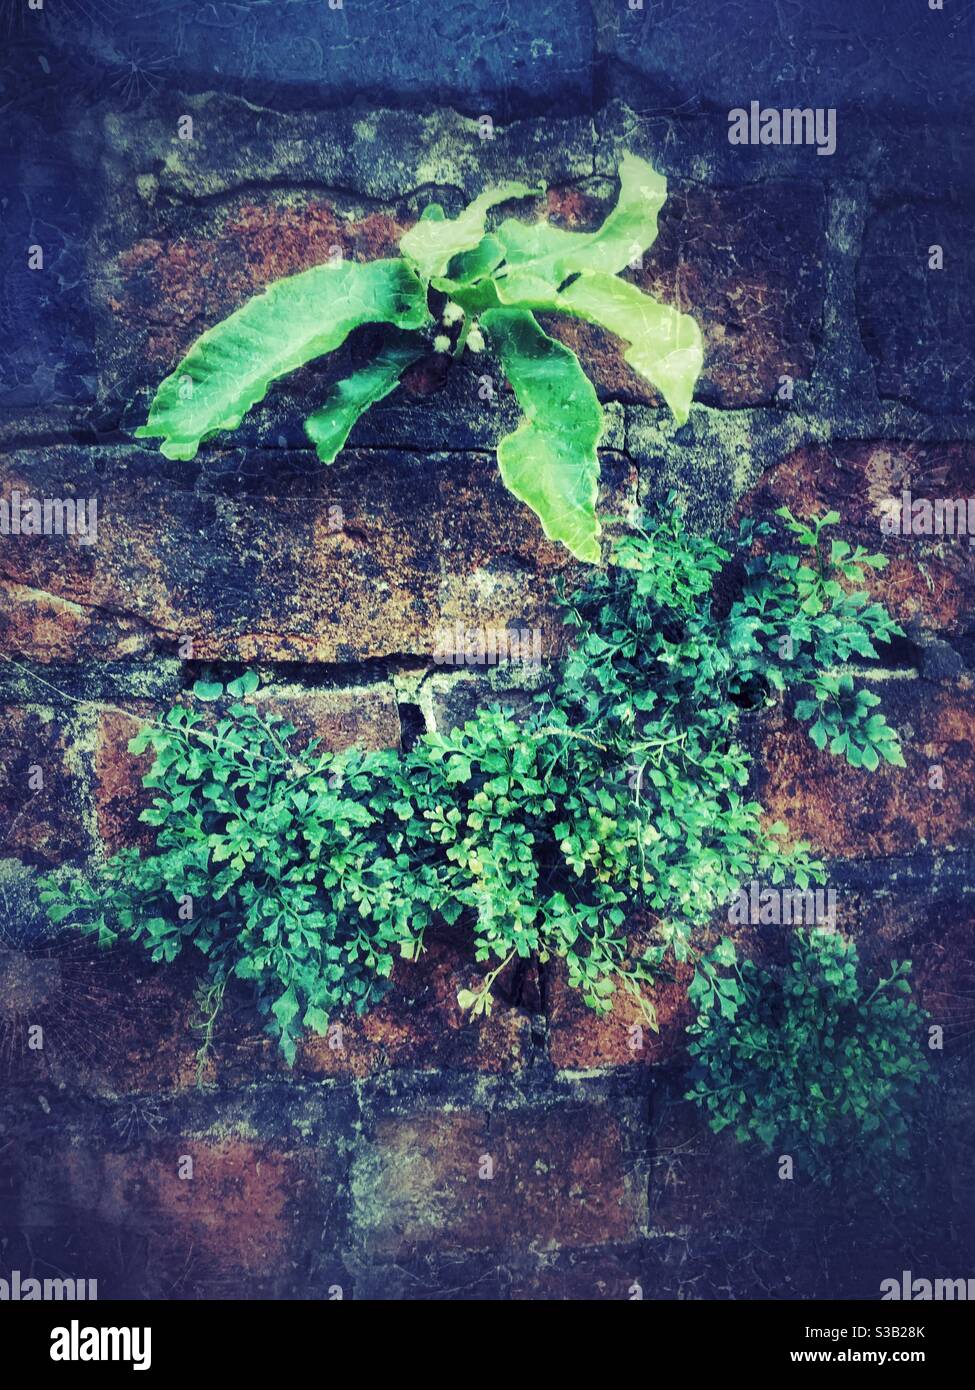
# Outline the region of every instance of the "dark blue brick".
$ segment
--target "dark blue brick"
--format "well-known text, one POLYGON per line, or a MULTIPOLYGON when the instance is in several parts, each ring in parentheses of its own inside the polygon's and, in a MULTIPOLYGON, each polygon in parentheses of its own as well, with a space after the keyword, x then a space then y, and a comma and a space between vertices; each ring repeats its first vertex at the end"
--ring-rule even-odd
POLYGON ((879 392, 931 411, 963 411, 975 409, 975 249, 971 240, 971 214, 940 203, 886 208, 875 213, 868 222, 859 269, 858 302, 863 341, 874 360, 879 392), (928 269, 928 250, 933 244, 944 247, 944 270, 928 269))
POLYGON ((78 18, 75 5, 51 15, 51 35, 57 41, 84 50, 86 60, 101 63, 108 77, 102 91, 109 101, 125 101, 162 88, 233 90, 274 105, 295 102, 330 105, 356 99, 383 105, 452 105, 469 114, 489 113, 500 120, 566 103, 590 102, 594 54, 594 21, 586 0, 537 0, 529 4, 505 4, 492 0, 347 0, 341 9, 331 9, 327 0, 278 0, 274 4, 224 0, 170 0, 164 5, 137 4, 124 8, 92 0, 93 23, 78 18), (138 71, 126 83, 127 65, 138 71))
POLYGON ((3 334, 3 351, 0 357, 0 408, 15 408, 89 402, 95 394, 94 330, 87 284, 86 247, 92 213, 68 166, 6 160, 0 165, 0 324, 3 334), (32 270, 27 265, 31 246, 42 247, 44 268, 32 270))
POLYGON ((644 0, 642 9, 630 9, 625 0, 599 8, 607 16, 600 28, 600 49, 609 55, 610 85, 640 105, 686 110, 744 106, 753 98, 771 106, 868 107, 889 112, 891 107, 922 115, 967 110, 975 81, 975 17, 969 4, 947 2, 944 11, 931 11, 926 0, 883 0, 883 4, 836 0, 644 0))

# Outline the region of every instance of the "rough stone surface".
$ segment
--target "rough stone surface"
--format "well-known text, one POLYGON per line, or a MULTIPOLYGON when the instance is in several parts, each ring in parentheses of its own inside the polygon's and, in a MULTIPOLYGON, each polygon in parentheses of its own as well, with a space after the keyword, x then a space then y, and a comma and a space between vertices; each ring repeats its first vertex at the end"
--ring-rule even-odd
POLYGON ((85 402, 93 398, 95 389, 94 330, 86 270, 85 239, 92 220, 87 198, 69 162, 9 161, 4 157, 0 185, 0 321, 16 331, 6 345, 0 370, 0 410, 85 402))
POLYGON ((84 770, 80 753, 79 727, 48 706, 28 708, 5 707, 0 720, 0 813, 3 822, 2 855, 19 857, 26 863, 51 865, 84 855, 90 844, 85 822, 83 799, 84 770))
POLYGON ((975 352, 973 348, 973 314, 970 289, 975 271, 975 256, 967 230, 967 214, 950 206, 903 205, 878 209, 867 223, 858 284, 863 339, 875 363, 879 392, 924 410, 965 411, 975 407, 975 352), (943 254, 943 269, 930 268, 932 257, 939 246, 943 254))
POLYGON ((394 1259, 437 1250, 494 1249, 502 1239, 506 1246, 571 1247, 628 1238, 642 1226, 645 1199, 629 1169, 626 1142, 613 1118, 594 1107, 553 1107, 540 1112, 419 1112, 403 1119, 382 1118, 370 1134, 370 1144, 358 1160, 352 1181, 358 1221, 369 1254, 394 1259))
MULTIPOLYGON (((258 99, 273 94, 278 100, 336 105, 382 100, 430 106, 433 81, 439 102, 472 111, 494 111, 496 120, 507 118, 512 111, 545 109, 557 102, 590 100, 594 18, 585 0, 573 0, 569 6, 543 3, 526 10, 500 13, 482 1, 443 0, 435 9, 415 0, 392 7, 379 0, 332 5, 300 0, 274 10, 221 2, 202 12, 189 0, 179 0, 164 7, 116 8, 82 33, 87 64, 123 82, 134 57, 137 75, 151 90, 174 70, 185 87, 205 90, 216 84, 258 99), (418 56, 437 54, 436 77, 418 56)), ((65 43, 77 42, 77 25, 70 16, 55 16, 53 33, 65 43)))
MULTIPOLYGON (((552 1063, 558 1068, 572 1071, 624 1066, 660 1066, 682 1053, 686 1041, 684 1030, 694 1017, 686 992, 692 971, 681 968, 677 982, 660 986, 653 994, 658 1032, 649 1025, 638 1003, 623 990, 617 992, 611 1014, 600 1017, 584 1004, 578 992, 569 985, 564 964, 557 962, 546 973, 546 1001, 549 1026, 548 1049, 552 1063)), ((649 943, 649 935, 633 928, 634 956, 649 943)))
POLYGON ((954 498, 966 502, 963 513, 967 529, 967 499, 975 496, 975 449, 969 444, 948 444, 919 441, 880 440, 863 443, 840 442, 798 451, 777 464, 740 502, 739 514, 770 516, 777 506, 788 505, 796 515, 836 510, 843 518, 834 535, 886 556, 887 568, 868 575, 868 588, 911 633, 940 632, 950 639, 964 639, 970 631, 975 610, 975 552, 970 534, 946 536, 884 533, 883 525, 894 505, 898 518, 903 518, 905 491, 910 503, 954 498))
POLYGON ((903 0, 890 0, 881 13, 848 8, 841 0, 824 0, 803 24, 784 12, 771 14, 760 0, 738 0, 730 9, 715 0, 689 7, 675 0, 634 8, 610 5, 603 0, 594 7, 600 17, 600 48, 617 60, 618 83, 626 91, 638 91, 645 103, 668 109, 739 106, 758 96, 765 106, 806 106, 815 91, 818 106, 863 104, 882 111, 892 104, 920 116, 955 110, 975 63, 975 52, 967 26, 942 22, 949 17, 903 0), (699 41, 702 30, 711 36, 708 44, 699 41))
MULTIPOLYGON (((814 20, 755 0, 507 6, 367 0, 145 5, 68 2, 0 16, 0 314, 7 348, 0 371, 0 495, 98 499, 98 540, 0 535, 0 708, 0 1275, 37 1264, 99 1279, 101 1297, 452 1299, 876 1298, 880 1279, 901 1268, 961 1273, 969 1266, 975 1185, 971 1058, 975 892, 972 777, 975 572, 968 538, 881 533, 885 500, 975 497, 971 289, 975 146, 969 111, 975 30, 964 5, 892 0, 879 9, 821 0, 814 20), (578 230, 599 224, 627 149, 650 159, 670 180, 657 243, 627 277, 698 318, 707 355, 690 420, 678 427, 606 335, 569 321, 547 321, 580 355, 604 402, 602 515, 662 507, 673 489, 693 528, 714 533, 743 514, 838 509, 840 536, 888 556, 869 586, 906 631, 861 672, 903 737, 907 768, 860 774, 817 751, 783 708, 751 712, 741 723, 765 809, 825 855, 838 918, 871 971, 910 956, 920 1001, 945 1033, 913 1122, 919 1156, 895 1211, 819 1187, 709 1129, 685 1101, 685 981, 658 991, 659 1035, 643 1028, 625 996, 605 1021, 584 1007, 557 960, 504 972, 490 1018, 467 1021, 456 1000, 482 973, 460 931, 432 931, 419 963, 397 962, 389 996, 367 1016, 305 1040, 291 1070, 266 1034, 244 981, 231 986, 202 1064, 196 952, 155 967, 137 945, 110 952, 44 921, 36 881, 51 866, 95 867, 119 847, 150 844, 140 759, 126 751, 137 720, 191 699, 193 681, 259 668, 266 701, 330 746, 408 747, 425 726, 446 730, 497 698, 522 709, 565 650, 550 581, 580 573, 500 485, 493 451, 520 413, 492 356, 419 360, 398 390, 360 420, 336 465, 320 467, 302 428, 333 379, 369 357, 372 332, 276 384, 235 433, 209 440, 192 463, 171 463, 133 437, 154 389, 197 335, 274 279, 338 255, 362 261, 390 254, 429 201, 453 216, 488 185, 512 178, 549 190, 516 210, 578 230), (728 108, 761 104, 837 107, 837 150, 728 144, 728 108), (440 628, 537 627, 541 669, 452 667, 433 660, 440 628), (944 246, 944 270, 927 268, 931 245, 944 246)), ((735 929, 739 952, 781 966, 786 939, 780 928, 735 929)))
POLYGON ((970 676, 961 687, 947 691, 915 679, 894 679, 871 687, 880 693, 888 719, 902 735, 906 770, 883 765, 872 776, 816 749, 801 726, 791 720, 768 730, 762 742, 758 790, 771 820, 784 820, 795 838, 807 839, 823 852, 840 857, 876 857, 909 853, 918 848, 946 850, 971 846, 975 789, 971 769, 971 752, 975 735, 975 704, 970 676))
MULTIPOLYGON (((220 455, 208 471, 195 464, 161 466, 158 456, 131 449, 93 455, 74 449, 34 450, 2 465, 3 484, 28 496, 59 496, 69 477, 76 496, 98 500, 98 544, 85 547, 77 537, 13 536, 6 539, 0 559, 12 604, 5 620, 14 652, 42 660, 70 654, 132 658, 170 650, 189 637, 197 660, 352 662, 406 654, 431 658, 443 626, 540 628, 546 660, 558 653, 562 626, 552 609, 550 579, 572 560, 562 548, 544 540, 531 513, 511 505, 493 460, 483 454, 463 457, 372 451, 364 457, 348 453, 328 471, 307 454, 283 458, 280 453, 220 455), (70 635, 58 642, 52 616, 67 606, 70 635), (42 617, 34 644, 33 614, 42 617)), ((608 467, 606 489, 633 490, 634 473, 608 467)))
POLYGON ((279 1135, 274 1145, 256 1136, 254 1107, 245 1100, 216 1129, 206 1103, 192 1102, 180 1110, 138 1101, 116 1113, 116 1122, 97 1145, 72 1143, 72 1133, 84 1132, 84 1112, 66 1112, 60 1102, 40 1125, 35 1120, 11 1154, 4 1154, 3 1186, 17 1185, 13 1223, 46 1232, 52 1227, 73 1230, 82 1250, 104 1258, 107 1240, 94 1234, 99 1228, 135 1245, 141 1258, 135 1268, 109 1271, 109 1286, 133 1279, 155 1297, 233 1297, 256 1287, 267 1297, 279 1296, 297 1280, 309 1284, 309 1296, 326 1296, 318 1280, 336 1281, 341 1268, 324 1243, 311 1262, 300 1250, 301 1228, 294 1219, 297 1210, 331 1228, 331 1240, 342 1237, 335 1215, 336 1181, 342 1170, 343 1132, 340 1107, 333 1105, 326 1125, 322 1107, 299 1106, 284 1092, 274 1106, 279 1135))

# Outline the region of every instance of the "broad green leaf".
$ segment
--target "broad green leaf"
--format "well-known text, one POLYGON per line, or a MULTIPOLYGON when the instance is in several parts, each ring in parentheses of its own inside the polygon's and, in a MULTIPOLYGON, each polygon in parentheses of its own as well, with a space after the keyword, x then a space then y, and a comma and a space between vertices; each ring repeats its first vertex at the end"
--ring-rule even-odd
POLYGON ((703 364, 703 343, 700 329, 692 317, 652 299, 631 283, 606 274, 586 274, 571 283, 559 296, 559 307, 599 325, 630 344, 624 355, 626 362, 660 391, 679 423, 683 424, 688 416, 695 384, 703 364))
POLYGON ((544 188, 534 188, 512 180, 482 193, 457 218, 444 220, 423 217, 400 239, 400 249, 413 263, 420 275, 426 279, 444 275, 451 260, 460 253, 475 248, 484 236, 486 214, 490 208, 511 199, 538 196, 544 192, 544 188))
POLYGON ((489 234, 483 237, 473 249, 463 252, 452 258, 447 268, 447 276, 450 282, 460 285, 471 285, 495 270, 504 258, 504 247, 497 237, 489 234))
POLYGON ((498 304, 529 309, 535 311, 565 311, 561 296, 554 284, 530 270, 498 278, 493 283, 497 298, 498 304))
POLYGON ((547 537, 562 542, 579 559, 598 564, 601 554, 597 539, 600 528, 594 511, 600 470, 596 447, 603 428, 603 414, 595 392, 572 352, 544 333, 528 310, 501 308, 488 311, 482 320, 526 418, 516 431, 500 442, 497 456, 505 485, 537 514, 547 537))
POLYGON ((248 670, 243 675, 229 683, 227 687, 228 694, 236 698, 242 698, 253 693, 259 686, 259 676, 254 670, 248 670))
POLYGON ((492 273, 504 258, 504 248, 494 235, 485 235, 475 248, 454 256, 448 265, 446 277, 435 277, 431 282, 434 288, 441 291, 471 314, 479 314, 489 308, 498 307, 499 302, 492 273))
POLYGON ((502 302, 497 293, 498 282, 491 276, 486 276, 474 284, 468 285, 445 278, 436 278, 431 282, 434 288, 448 295, 451 300, 461 305, 470 316, 479 316, 488 309, 500 307, 502 302))
POLYGON ((162 453, 172 459, 192 459, 202 439, 216 431, 234 429, 252 405, 263 398, 272 380, 338 347, 355 327, 368 322, 390 322, 402 328, 418 328, 429 320, 424 287, 406 263, 399 259, 317 266, 274 283, 196 341, 176 371, 162 383, 151 406, 148 422, 136 431, 138 437, 163 437, 162 453))
POLYGON ((538 311, 556 311, 572 314, 602 326, 631 345, 623 355, 630 366, 658 389, 681 425, 687 419, 696 381, 703 364, 703 342, 696 320, 645 295, 639 288, 610 274, 583 273, 560 292, 538 276, 527 272, 497 280, 495 286, 500 303, 538 311))
POLYGON ((310 1005, 305 1012, 302 1022, 304 1026, 310 1028, 322 1037, 327 1033, 329 1024, 329 1015, 320 1008, 310 1005))
POLYGON ((199 699, 205 701, 213 701, 221 698, 224 692, 224 687, 221 683, 213 682, 195 681, 193 688, 193 694, 199 699))
POLYGON ((612 275, 622 270, 653 243, 657 234, 657 217, 666 197, 666 179, 647 162, 631 154, 624 154, 619 167, 620 188, 616 206, 597 231, 588 233, 571 232, 544 222, 528 224, 512 219, 505 220, 495 233, 505 247, 508 276, 514 279, 527 274, 558 289, 570 275, 584 271, 597 271, 612 275))
POLYGON ((370 364, 336 384, 330 392, 322 408, 308 417, 305 422, 305 432, 315 445, 319 459, 326 464, 332 463, 344 445, 354 424, 368 408, 389 394, 397 385, 404 370, 423 355, 426 346, 422 339, 411 338, 404 334, 384 344, 370 364))

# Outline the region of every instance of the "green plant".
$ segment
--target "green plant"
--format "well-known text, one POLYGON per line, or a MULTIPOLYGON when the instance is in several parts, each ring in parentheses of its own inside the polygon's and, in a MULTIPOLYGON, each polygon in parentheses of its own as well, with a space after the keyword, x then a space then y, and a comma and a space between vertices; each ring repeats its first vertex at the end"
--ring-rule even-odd
MULTIPOLYGON (((386 987, 395 954, 415 959, 431 922, 445 922, 472 935, 476 959, 491 966, 480 988, 462 991, 460 1003, 477 1014, 490 1009, 494 981, 515 959, 561 957, 589 1006, 604 1013, 621 987, 640 1000, 653 1027, 653 983, 685 961, 693 964, 692 996, 700 1008, 735 1005, 734 948, 726 938, 705 950, 698 930, 754 875, 804 888, 825 875, 802 842, 785 848, 781 824, 763 828, 760 805, 746 795, 751 760, 736 734, 745 690, 762 674, 778 686, 821 679, 819 660, 835 655, 835 639, 805 632, 805 582, 754 551, 771 529, 745 524, 731 548, 686 532, 672 498, 667 518, 619 540, 613 566, 592 572, 579 592, 559 598, 577 641, 556 682, 520 717, 504 706, 485 709, 458 730, 426 733, 409 752, 292 748, 293 728, 261 715, 252 672, 227 687, 233 703, 212 726, 180 706, 141 733, 131 747, 156 753, 146 784, 158 793, 143 819, 156 827, 158 853, 144 858, 132 850, 110 864, 105 883, 43 889, 49 912, 111 941, 118 931, 143 942, 156 960, 169 960, 190 940, 207 956, 211 984, 219 989, 231 974, 254 982, 269 1029, 292 1058, 301 1025, 323 1030, 331 1010, 350 1004, 364 1010, 386 987), (714 611, 712 587, 737 552, 746 557, 746 588, 722 617, 714 611), (794 632, 800 656, 785 662, 775 644, 784 625, 794 632), (649 944, 631 938, 634 911, 657 924, 649 944)), ((826 590, 820 628, 834 607, 842 613, 847 641, 866 612, 860 604, 847 613, 843 588, 826 590)), ((198 683, 194 692, 204 702, 224 699, 221 684, 198 683)))
MULTIPOLYGON (((329 1014, 348 1005, 363 1013, 387 988, 395 951, 422 930, 423 912, 413 869, 386 851, 392 825, 381 804, 350 771, 349 795, 334 790, 313 742, 303 749, 304 764, 289 749, 295 727, 247 702, 259 683, 249 672, 226 689, 233 702, 209 729, 201 712, 176 706, 158 723, 145 727, 129 745, 136 754, 151 749, 156 758, 143 780, 157 795, 140 819, 156 828, 157 853, 142 857, 137 849, 125 850, 110 863, 104 882, 46 883, 41 893, 54 922, 80 914, 83 928, 108 946, 120 935, 143 945, 154 961, 172 962, 189 941, 206 957, 210 986, 203 1012, 206 1045, 225 985, 232 975, 254 983, 258 1006, 290 1061, 302 1026, 324 1032, 329 1014)), ((197 682, 194 693, 205 702, 224 696, 222 684, 197 682)))
POLYGON ((658 389, 680 422, 686 420, 703 357, 701 334, 692 318, 643 294, 634 284, 617 278, 657 237, 657 216, 666 196, 666 180, 645 161, 627 153, 620 162, 618 203, 597 232, 573 233, 542 221, 528 225, 509 218, 488 234, 485 219, 493 206, 545 193, 513 181, 483 193, 453 220, 432 203, 400 241, 402 258, 322 265, 276 282, 201 337, 157 391, 140 437, 160 437, 166 457, 191 460, 201 442, 219 431, 234 429, 276 378, 339 347, 354 328, 366 323, 386 325, 386 338, 372 363, 337 384, 305 426, 322 462, 333 463, 360 414, 394 390, 403 372, 427 350, 430 333, 437 351, 482 350, 485 330, 525 416, 520 426, 497 447, 504 484, 538 515, 546 535, 565 544, 579 559, 595 563, 601 559, 595 510, 599 470, 596 448, 603 429, 603 410, 574 353, 539 328, 535 311, 561 312, 596 323, 627 343, 626 362, 658 389))
POLYGON ((735 1007, 726 1013, 707 1006, 693 1026, 691 1088, 686 1095, 705 1111, 712 1131, 732 1127, 739 1142, 758 1142, 766 1151, 788 1152, 828 1183, 848 1163, 865 1164, 907 1151, 910 1103, 929 1067, 922 1051, 920 1029, 923 1016, 910 996, 910 961, 892 961, 890 974, 869 990, 860 980, 857 947, 837 933, 819 929, 793 933, 790 960, 784 969, 772 973, 746 960, 738 971, 735 1007))
POLYGON ((831 510, 819 519, 797 520, 786 506, 777 512, 808 557, 782 551, 752 556, 746 563, 746 581, 736 623, 730 631, 730 644, 743 674, 759 674, 778 690, 800 683, 810 684, 813 698, 798 700, 793 713, 802 721, 814 719, 808 734, 820 750, 830 741, 830 753, 844 756, 852 766, 874 771, 882 760, 904 767, 898 736, 879 712, 870 713, 881 701, 873 692, 855 689, 851 675, 835 670, 853 655, 874 660, 878 654, 875 644, 905 634, 880 604, 870 602, 864 589, 865 567, 879 571, 888 564, 885 556, 834 538, 826 550, 825 528, 840 521, 839 513, 831 510))

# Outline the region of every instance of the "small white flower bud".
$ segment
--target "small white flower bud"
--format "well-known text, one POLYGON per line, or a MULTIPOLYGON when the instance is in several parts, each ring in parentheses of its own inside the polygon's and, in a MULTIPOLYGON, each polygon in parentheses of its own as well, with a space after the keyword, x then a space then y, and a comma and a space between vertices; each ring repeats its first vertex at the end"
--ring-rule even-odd
POLYGON ((450 300, 445 307, 443 312, 442 319, 443 324, 449 326, 459 322, 464 318, 464 310, 460 305, 450 300))
POLYGON ((433 346, 435 353, 446 353, 450 351, 451 344, 450 339, 446 334, 439 334, 434 339, 433 346))
POLYGON ((485 341, 480 329, 475 326, 470 331, 466 341, 466 345, 472 352, 477 353, 484 351, 485 347, 485 341))

